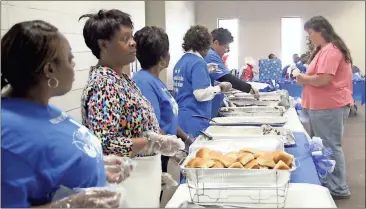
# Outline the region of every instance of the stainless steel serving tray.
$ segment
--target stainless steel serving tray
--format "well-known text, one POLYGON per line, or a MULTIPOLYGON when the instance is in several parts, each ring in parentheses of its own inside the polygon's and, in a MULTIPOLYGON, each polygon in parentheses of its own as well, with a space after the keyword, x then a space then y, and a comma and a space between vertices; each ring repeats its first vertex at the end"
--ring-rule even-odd
POLYGON ((267 106, 250 106, 246 107, 226 107, 220 108, 219 112, 219 116, 223 117, 234 116, 283 116, 286 111, 285 107, 279 106, 273 106, 275 107, 267 106))
POLYGON ((214 118, 210 121, 210 125, 232 126, 247 126, 245 125, 260 126, 266 124, 266 125, 277 126, 282 126, 287 122, 287 118, 284 116, 255 116, 249 117, 240 116, 236 117, 218 117, 214 118))
POLYGON ((284 143, 281 136, 249 136, 244 140, 239 140, 233 136, 224 136, 219 138, 221 140, 215 140, 207 141, 209 140, 196 139, 192 144, 189 149, 189 155, 196 152, 201 148, 208 148, 225 153, 233 151, 238 151, 243 148, 250 148, 262 151, 284 151, 284 143))
POLYGON ((262 106, 283 106, 287 108, 290 106, 290 98, 288 92, 285 90, 278 90, 280 91, 272 92, 260 92, 260 96, 259 100, 254 99, 253 96, 247 93, 237 93, 229 95, 227 95, 227 99, 235 105, 238 106, 251 106, 255 105, 262 106))
MULTIPOLYGON (((255 126, 209 126, 205 131, 205 133, 210 134, 208 135, 212 136, 212 140, 219 140, 223 138, 229 137, 234 138, 245 140, 248 138, 253 137, 260 137, 267 138, 273 136, 280 136, 281 138, 284 142, 285 146, 292 146, 296 144, 295 138, 291 131, 283 127, 272 127, 275 129, 279 131, 280 135, 268 134, 270 135, 263 135, 263 131, 262 131, 261 127, 255 126)), ((195 140, 206 140, 204 141, 210 140, 205 137, 206 136, 201 135, 195 140)))
POLYGON ((255 106, 265 106, 270 107, 281 106, 280 101, 270 101, 272 100, 266 101, 262 100, 246 99, 237 98, 233 98, 228 100, 235 105, 237 107, 255 106))

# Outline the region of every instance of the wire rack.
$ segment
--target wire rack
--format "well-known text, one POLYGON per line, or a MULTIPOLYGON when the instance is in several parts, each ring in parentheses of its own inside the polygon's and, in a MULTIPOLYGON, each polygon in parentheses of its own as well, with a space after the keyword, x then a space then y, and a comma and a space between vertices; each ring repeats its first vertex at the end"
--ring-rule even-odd
POLYGON ((261 170, 241 169, 185 169, 184 172, 187 178, 187 183, 192 203, 203 205, 217 205, 243 207, 270 207, 281 208, 285 205, 290 177, 290 171, 261 170))

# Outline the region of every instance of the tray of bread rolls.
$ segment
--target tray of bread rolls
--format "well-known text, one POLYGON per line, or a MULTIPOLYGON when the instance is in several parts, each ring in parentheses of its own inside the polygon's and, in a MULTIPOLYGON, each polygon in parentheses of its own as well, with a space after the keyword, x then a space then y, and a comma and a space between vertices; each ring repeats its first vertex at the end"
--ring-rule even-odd
POLYGON ((223 117, 232 116, 283 116, 286 111, 285 107, 281 106, 276 106, 272 107, 268 106, 249 106, 245 107, 224 107, 220 108, 219 112, 219 116, 223 117))
POLYGON ((201 141, 191 145, 190 152, 186 159, 181 164, 181 168, 187 179, 188 186, 194 188, 200 188, 205 187, 205 189, 230 188, 262 188, 266 187, 277 188, 285 186, 289 182, 292 171, 296 170, 297 164, 294 157, 284 151, 284 145, 282 140, 277 138, 267 139, 254 138, 245 140, 225 139, 214 141, 201 141))
POLYGON ((227 117, 216 117, 214 118, 210 121, 210 125, 232 126, 240 126, 247 125, 260 126, 266 124, 264 125, 279 126, 283 126, 287 121, 287 117, 283 116, 231 116, 227 117))

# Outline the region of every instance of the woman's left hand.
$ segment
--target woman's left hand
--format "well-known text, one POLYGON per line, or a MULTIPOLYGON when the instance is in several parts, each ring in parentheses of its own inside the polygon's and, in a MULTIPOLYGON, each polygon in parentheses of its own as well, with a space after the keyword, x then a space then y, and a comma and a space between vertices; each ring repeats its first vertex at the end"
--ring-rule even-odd
POLYGON ((104 156, 104 163, 106 175, 108 183, 120 183, 130 176, 130 174, 133 170, 133 166, 130 159, 126 157, 121 157, 114 155, 107 155, 109 156, 104 156))

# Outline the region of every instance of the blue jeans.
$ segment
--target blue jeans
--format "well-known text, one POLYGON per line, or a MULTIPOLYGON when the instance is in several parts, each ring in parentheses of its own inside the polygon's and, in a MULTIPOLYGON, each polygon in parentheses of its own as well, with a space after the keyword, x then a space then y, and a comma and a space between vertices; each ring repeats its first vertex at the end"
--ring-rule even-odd
POLYGON ((305 114, 309 117, 309 121, 311 130, 310 137, 316 136, 322 138, 324 146, 332 149, 334 154, 330 157, 337 162, 336 163, 333 173, 329 174, 325 179, 322 179, 323 183, 330 191, 332 195, 341 196, 346 196, 350 195, 350 191, 346 181, 346 169, 344 156, 342 148, 342 140, 344 132, 344 125, 350 111, 349 105, 344 107, 335 109, 315 110, 304 109, 305 114))

